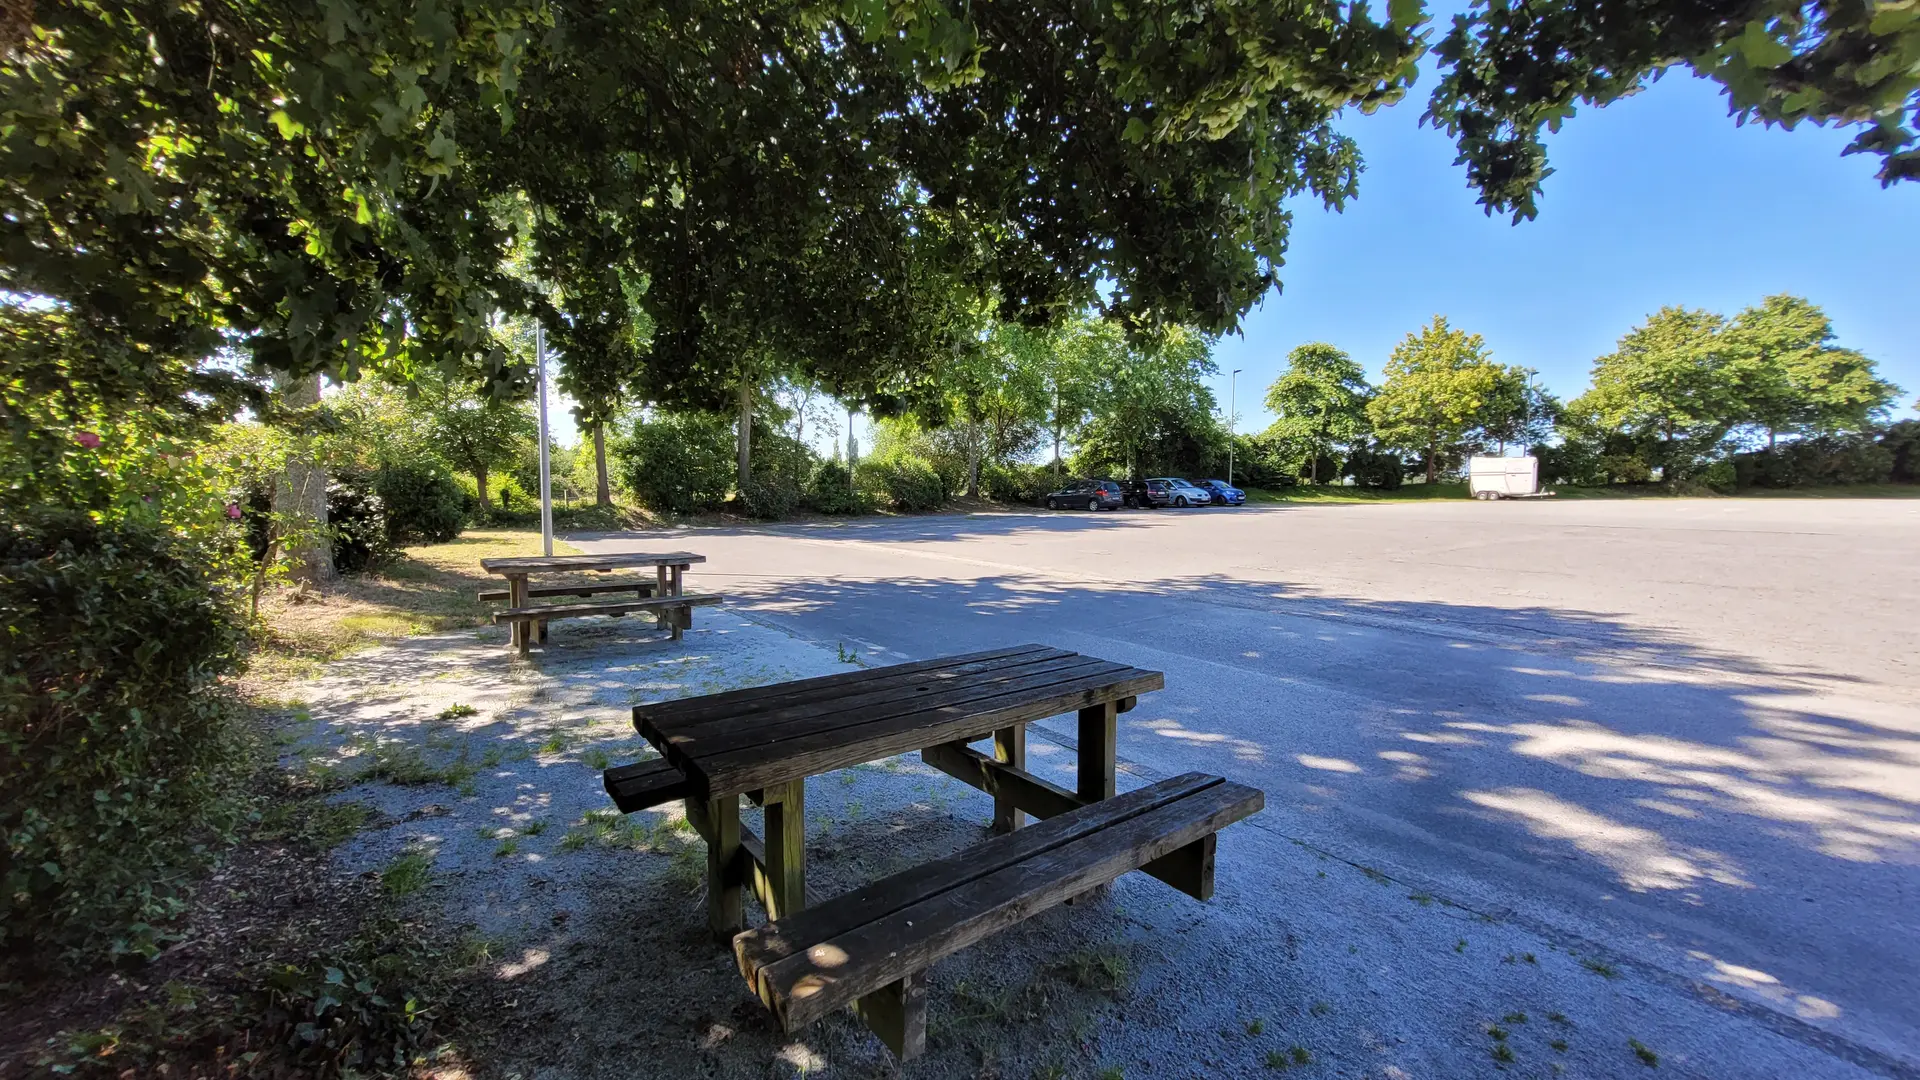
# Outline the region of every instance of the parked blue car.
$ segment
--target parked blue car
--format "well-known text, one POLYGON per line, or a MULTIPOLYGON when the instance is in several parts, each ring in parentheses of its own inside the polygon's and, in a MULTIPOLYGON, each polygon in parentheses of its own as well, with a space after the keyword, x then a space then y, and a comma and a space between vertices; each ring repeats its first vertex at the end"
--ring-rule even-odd
POLYGON ((1227 505, 1236 506, 1243 505, 1245 501, 1245 492, 1220 480, 1214 479, 1196 481, 1192 484, 1210 493, 1212 505, 1227 505))

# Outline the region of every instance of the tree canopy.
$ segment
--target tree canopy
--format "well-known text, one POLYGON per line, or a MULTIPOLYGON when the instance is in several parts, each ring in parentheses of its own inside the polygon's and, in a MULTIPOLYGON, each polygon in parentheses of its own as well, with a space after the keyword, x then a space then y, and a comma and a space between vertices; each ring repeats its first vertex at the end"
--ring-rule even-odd
POLYGON ((1321 461, 1330 457, 1334 448, 1354 442, 1368 432, 1367 404, 1371 391, 1363 368, 1341 349, 1319 341, 1296 347, 1289 355, 1288 368, 1269 386, 1264 403, 1277 416, 1267 433, 1304 449, 1310 483, 1319 483, 1321 461))

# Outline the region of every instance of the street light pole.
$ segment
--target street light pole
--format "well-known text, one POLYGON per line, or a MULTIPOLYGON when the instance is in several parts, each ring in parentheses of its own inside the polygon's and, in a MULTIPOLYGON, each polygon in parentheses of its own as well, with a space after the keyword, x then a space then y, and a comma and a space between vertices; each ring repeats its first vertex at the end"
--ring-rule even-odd
POLYGON ((1237 383, 1237 375, 1244 369, 1233 369, 1230 375, 1229 442, 1229 466, 1227 478, 1228 487, 1233 485, 1234 459, 1235 448, 1233 442, 1236 427, 1237 383))

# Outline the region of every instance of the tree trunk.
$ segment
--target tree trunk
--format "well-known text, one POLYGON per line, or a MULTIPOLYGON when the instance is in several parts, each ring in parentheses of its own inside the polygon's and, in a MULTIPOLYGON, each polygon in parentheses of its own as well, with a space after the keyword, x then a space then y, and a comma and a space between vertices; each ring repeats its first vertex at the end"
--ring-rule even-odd
POLYGON ((596 424, 593 429, 593 443, 596 473, 596 505, 603 507, 612 505, 604 433, 604 424, 596 424))
POLYGON ((1426 455, 1426 483, 1431 484, 1435 483, 1437 479, 1437 440, 1430 440, 1426 455))
POLYGON ((738 392, 737 445, 737 485, 743 493, 750 480, 751 427, 753 400, 753 388, 749 378, 742 376, 738 392))
MULTIPOLYGON (((293 576, 300 581, 321 582, 334 577, 330 539, 326 536, 328 478, 324 469, 313 459, 311 438, 302 435, 296 439, 272 498, 272 511, 281 517, 292 542, 286 546, 291 558, 293 576)), ((294 379, 276 375, 275 383, 284 404, 293 409, 311 408, 320 402, 320 378, 318 374, 294 379)))
POLYGON ((1777 431, 1773 428, 1769 426, 1768 433, 1768 449, 1770 453, 1774 451, 1776 447, 1777 431))
POLYGON ((473 469, 477 484, 480 509, 483 516, 490 516, 491 508, 489 493, 489 468, 482 463, 473 469))
POLYGON ((1310 472, 1309 481, 1310 485, 1317 485, 1317 467, 1319 454, 1318 449, 1314 447, 1310 447, 1310 472))

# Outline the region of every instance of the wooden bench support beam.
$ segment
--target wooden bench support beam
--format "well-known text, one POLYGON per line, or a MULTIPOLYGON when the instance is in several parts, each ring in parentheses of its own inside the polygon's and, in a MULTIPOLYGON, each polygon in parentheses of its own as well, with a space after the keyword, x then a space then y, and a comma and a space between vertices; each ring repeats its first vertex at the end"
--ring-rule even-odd
POLYGON ((853 1004, 852 1009, 902 1062, 917 1057, 925 1051, 927 1014, 925 970, 910 973, 875 992, 858 999, 853 1004))
POLYGON ((805 824, 804 779, 792 781, 785 785, 780 798, 767 800, 764 811, 767 839, 764 860, 768 889, 761 898, 769 920, 776 920, 806 907, 804 836, 805 824))
MULTIPOLYGON (((775 892, 775 876, 771 870, 767 845, 750 829, 742 825, 739 830, 739 843, 731 875, 737 890, 750 891, 766 912, 776 910, 782 902, 775 892)), ((711 855, 713 831, 703 802, 689 798, 685 803, 688 822, 708 845, 711 855)), ((804 876, 798 893, 802 898, 800 907, 814 906, 822 902, 825 897, 804 883, 804 876)))
MULTIPOLYGON (((996 807, 1002 799, 1041 820, 1088 805, 1077 794, 1031 773, 990 758, 964 744, 947 744, 922 751, 923 762, 996 798, 996 807)), ((1214 854, 1216 837, 1211 835, 1140 868, 1143 872, 1199 900, 1210 900, 1214 890, 1214 854)))
MULTIPOLYGON (((995 731, 993 737, 994 761, 1018 770, 1024 770, 1026 766, 1026 724, 1017 724, 995 731)), ((1024 824, 1024 813, 1011 798, 995 792, 994 832, 1005 833, 1015 831, 1024 824)))
POLYGON ((652 760, 610 768, 603 772, 604 787, 621 813, 632 813, 683 799, 692 793, 692 785, 679 770, 663 759, 652 760))
POLYGON ((729 796, 701 803, 688 799, 687 804, 689 820, 696 820, 694 807, 699 806, 699 818, 704 820, 707 846, 707 911, 710 930, 718 941, 730 941, 734 935, 745 929, 742 901, 742 830, 738 796, 729 796))

